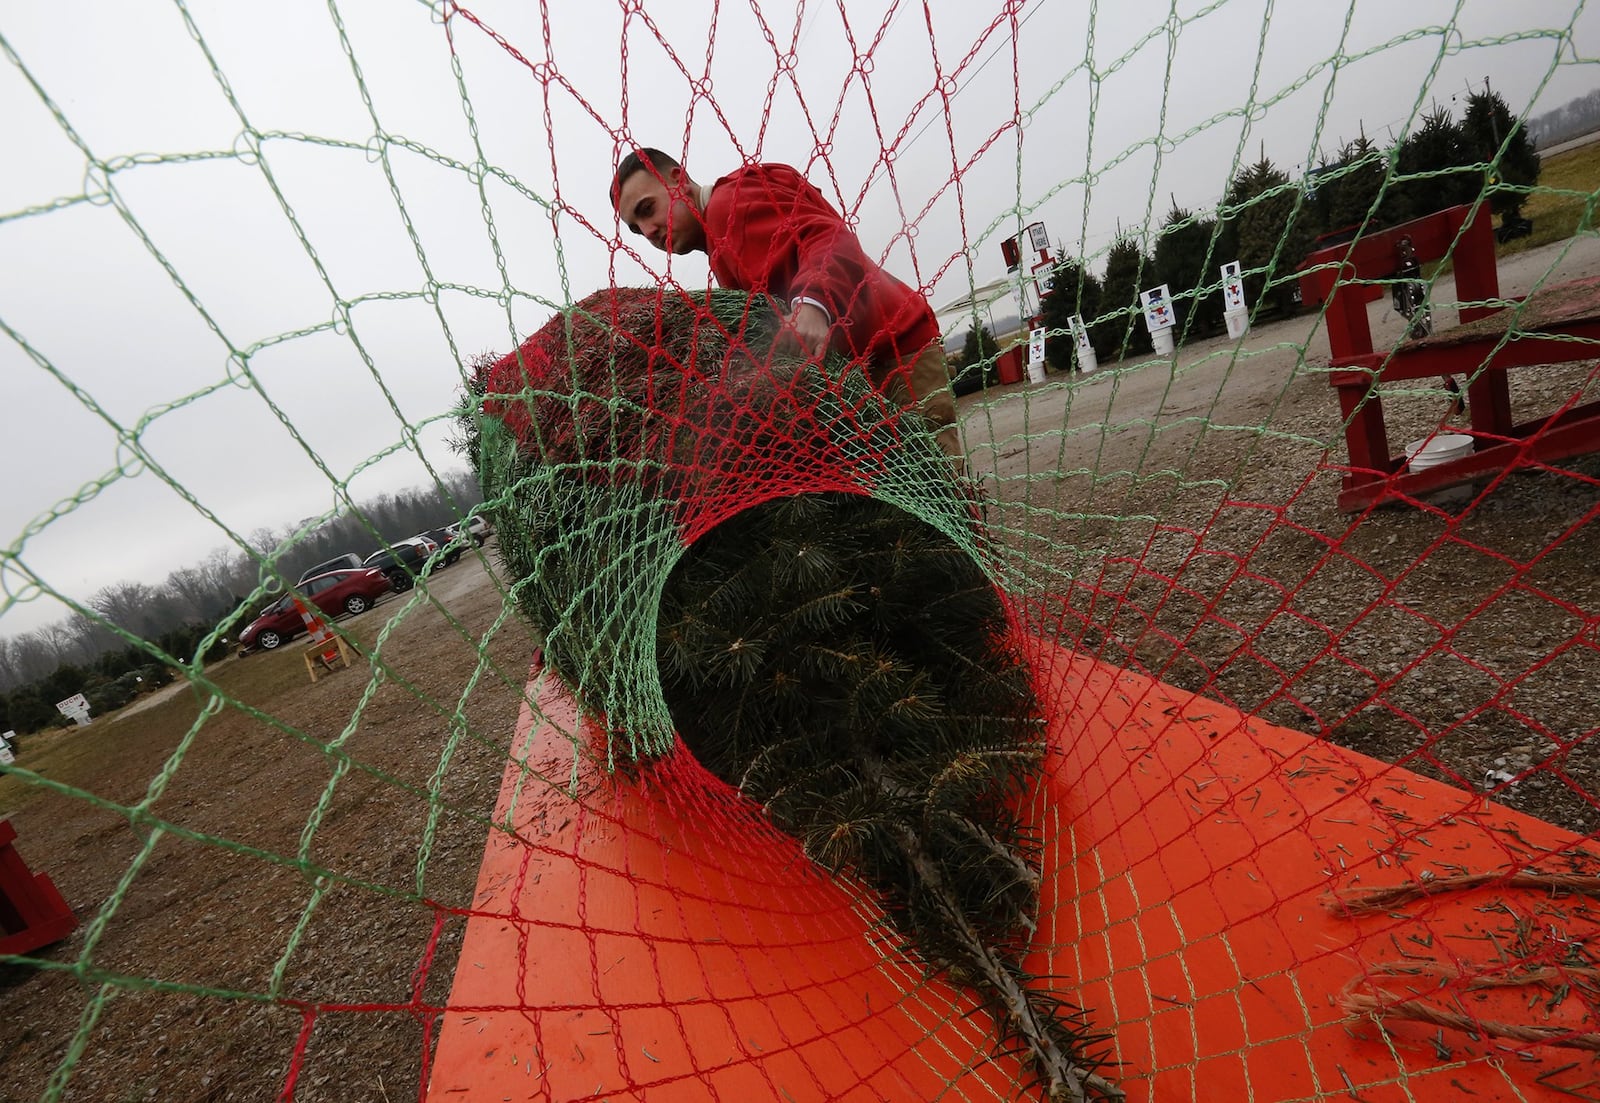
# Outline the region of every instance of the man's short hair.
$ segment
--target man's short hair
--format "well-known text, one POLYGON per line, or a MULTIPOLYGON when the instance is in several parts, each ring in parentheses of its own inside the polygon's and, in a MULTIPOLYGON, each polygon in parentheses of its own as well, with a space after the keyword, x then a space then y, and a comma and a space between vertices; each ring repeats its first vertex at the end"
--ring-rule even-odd
POLYGON ((650 147, 642 147, 627 155, 620 163, 616 170, 610 192, 612 207, 616 209, 620 196, 621 189, 627 180, 639 171, 653 169, 656 174, 663 177, 673 169, 681 167, 678 161, 661 151, 650 147))

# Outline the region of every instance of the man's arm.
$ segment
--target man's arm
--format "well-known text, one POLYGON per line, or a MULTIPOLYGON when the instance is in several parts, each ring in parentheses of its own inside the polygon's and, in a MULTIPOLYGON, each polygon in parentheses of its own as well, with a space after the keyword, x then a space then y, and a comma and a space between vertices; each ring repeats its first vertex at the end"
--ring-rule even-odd
POLYGON ((809 358, 824 354, 828 346, 832 326, 828 313, 813 301, 797 301, 792 301, 792 306, 774 343, 777 350, 781 352, 798 351, 809 358))
POLYGON ((719 185, 713 197, 728 203, 728 230, 722 246, 735 253, 727 270, 742 277, 734 286, 764 292, 785 301, 789 308, 778 348, 815 355, 826 349, 833 329, 852 309, 873 267, 841 216, 796 172, 786 166, 759 166, 719 185))

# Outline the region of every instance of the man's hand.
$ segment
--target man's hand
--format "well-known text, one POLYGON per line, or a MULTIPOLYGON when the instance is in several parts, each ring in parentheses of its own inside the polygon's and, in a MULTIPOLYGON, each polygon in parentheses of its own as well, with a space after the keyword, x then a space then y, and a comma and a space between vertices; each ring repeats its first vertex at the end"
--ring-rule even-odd
POLYGON ((774 346, 777 351, 785 353, 799 352, 808 358, 818 357, 827 351, 831 327, 826 312, 813 303, 796 303, 788 315, 784 318, 774 346))

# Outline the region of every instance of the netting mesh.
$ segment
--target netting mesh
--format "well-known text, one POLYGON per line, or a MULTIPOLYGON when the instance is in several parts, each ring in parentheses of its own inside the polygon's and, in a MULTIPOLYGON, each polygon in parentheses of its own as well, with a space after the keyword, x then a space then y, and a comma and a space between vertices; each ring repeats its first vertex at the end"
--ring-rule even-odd
MULTIPOLYGON (((0 767, 1 1099, 417 1099, 1588 1098, 1596 1081, 1597 673, 1596 532, 1600 287, 1594 146, 1549 150, 1529 168, 1525 121, 1593 82, 1592 20, 1581 4, 1296 7, 1228 0, 1214 4, 730 7, 629 3, 598 11, 443 3, 245 13, 191 2, 84 21, 41 10, 0 19, 12 170, 0 182, 0 328, 15 416, 0 563, 5 725, 22 733, 0 767), (616 162, 653 142, 702 184, 757 162, 792 163, 860 239, 866 275, 820 294, 838 335, 871 313, 879 265, 929 301, 951 361, 960 444, 952 450, 909 362, 863 354, 874 326, 811 359, 793 346, 801 276, 717 291, 692 240, 723 231, 699 193, 665 256, 612 203, 616 162), (347 563, 335 604, 318 601, 317 568, 451 521, 465 527, 379 577, 347 563), (285 589, 334 636, 307 648, 293 604, 262 634, 285 589), (56 703, 83 693, 94 721, 59 727, 56 703)), ((776 219, 775 240, 801 234, 797 208, 776 219)))

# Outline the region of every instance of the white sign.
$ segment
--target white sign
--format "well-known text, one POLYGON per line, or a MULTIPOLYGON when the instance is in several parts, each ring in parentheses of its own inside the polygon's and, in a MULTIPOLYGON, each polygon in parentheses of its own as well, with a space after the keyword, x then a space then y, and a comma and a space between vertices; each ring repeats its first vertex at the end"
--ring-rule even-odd
POLYGON ((1176 319, 1171 306, 1169 287, 1164 284, 1159 287, 1141 292, 1140 296, 1141 306, 1144 311, 1147 328, 1152 334, 1158 330, 1171 328, 1175 325, 1176 319))
POLYGON ((78 693, 56 704, 58 711, 74 721, 77 725, 82 726, 89 723, 89 704, 82 693, 78 693))
POLYGON ((1045 358, 1045 331, 1042 327, 1033 329, 1029 335, 1028 358, 1029 365, 1043 363, 1045 358))
POLYGON ((1068 320, 1068 328, 1076 345, 1079 370, 1087 374, 1097 370, 1098 362, 1085 325, 1080 315, 1073 315, 1068 320))
POLYGON ((1084 323, 1080 315, 1073 315, 1068 320, 1068 327, 1081 357, 1086 352, 1092 352, 1092 346, 1084 323))
POLYGON ((1036 253, 1043 253, 1048 249, 1049 243, 1046 229, 1043 222, 1030 224, 1027 228, 1030 244, 1036 253))
POLYGON ((1236 261, 1221 266, 1221 273, 1223 284, 1224 307, 1225 311, 1245 310, 1245 300, 1241 264, 1236 261))

